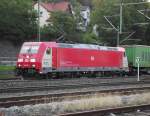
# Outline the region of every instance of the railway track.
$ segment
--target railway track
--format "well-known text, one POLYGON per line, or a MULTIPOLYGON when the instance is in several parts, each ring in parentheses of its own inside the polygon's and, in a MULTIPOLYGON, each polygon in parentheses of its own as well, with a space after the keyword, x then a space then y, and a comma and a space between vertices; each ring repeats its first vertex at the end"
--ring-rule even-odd
POLYGON ((120 89, 112 89, 108 90, 94 91, 79 92, 67 93, 52 94, 40 95, 28 96, 12 97, 4 98, 0 98, 0 107, 6 107, 4 108, 10 107, 15 105, 16 106, 31 105, 42 103, 47 103, 52 102, 61 101, 68 98, 71 100, 72 99, 84 97, 91 95, 97 94, 100 95, 110 94, 111 93, 113 95, 125 95, 136 94, 140 94, 145 92, 149 92, 150 91, 150 87, 139 87, 141 88, 136 88, 120 89))
MULTIPOLYGON (((88 77, 74 78, 66 78, 52 79, 51 78, 47 79, 35 80, 30 79, 28 80, 23 80, 21 77, 11 78, 0 79, 0 84, 7 82, 8 83, 18 83, 33 82, 31 83, 37 82, 41 82, 52 81, 56 82, 55 81, 59 82, 57 81, 75 81, 84 79, 89 80, 115 80, 118 79, 116 80, 130 79, 128 80, 135 79, 136 81, 137 77, 135 76, 130 76, 126 77, 96 77, 98 78, 94 77, 90 77, 92 78, 88 77)), ((139 78, 142 80, 150 80, 150 75, 144 75, 139 78)))
MULTIPOLYGON (((70 80, 70 78, 57 78, 57 79, 54 79, 54 78, 47 78, 47 79, 34 79, 34 78, 27 78, 27 79, 23 79, 22 77, 18 77, 16 76, 15 78, 12 74, 12 77, 7 77, 7 78, 5 77, 5 78, 0 78, 0 83, 1 81, 9 80, 9 81, 21 81, 24 80, 24 81, 31 81, 31 80, 38 81, 38 80, 62 80, 63 79, 63 80, 70 80), (13 78, 12 78, 13 77, 13 78)), ((113 79, 114 77, 95 77, 95 78, 100 78, 100 79, 113 79)), ((136 76, 128 76, 127 78, 135 78, 136 76)), ((80 78, 90 78, 90 77, 80 77, 80 78)), ((142 76, 143 77, 145 76, 145 77, 148 77, 149 75, 144 75, 144 76, 142 76)), ((117 78, 123 78, 123 77, 117 77, 117 78)), ((71 78, 71 79, 77 79, 77 78, 71 78)), ((93 77, 91 77, 92 79, 93 77)), ((116 77, 115 77, 116 78, 116 77)))
POLYGON ((131 106, 119 107, 115 108, 103 109, 99 110, 87 111, 74 113, 62 114, 58 116, 150 116, 150 104, 143 104, 145 105, 139 105, 131 106))
MULTIPOLYGON (((117 78, 119 77, 115 78, 88 78, 72 79, 58 79, 42 80, 4 80, 0 80, 0 89, 7 88, 17 88, 33 86, 35 87, 36 86, 47 86, 51 85, 52 86, 65 84, 66 85, 70 84, 68 83, 75 84, 92 84, 92 83, 96 84, 105 83, 124 82, 136 82, 136 78, 134 77, 126 78, 128 77, 124 78, 119 78, 121 77, 117 78)), ((150 82, 150 78, 149 80, 148 77, 141 77, 141 81, 150 82)))
MULTIPOLYGON (((7 87, 11 86, 12 87, 16 85, 20 85, 23 86, 24 84, 28 85, 39 84, 37 85, 42 84, 51 84, 55 83, 53 84, 64 83, 86 83, 97 82, 101 83, 99 82, 115 82, 124 81, 122 82, 128 81, 126 82, 131 81, 135 81, 137 80, 136 77, 112 77, 114 78, 110 77, 112 78, 108 77, 105 77, 101 78, 82 78, 76 79, 78 78, 64 79, 56 79, 40 80, 0 80, 0 87, 7 87)), ((139 79, 141 79, 141 81, 150 81, 150 77, 148 76, 143 76, 139 79)))
POLYGON ((39 85, 33 86, 17 87, 0 88, 0 93, 10 93, 25 92, 39 91, 50 90, 56 90, 71 89, 78 89, 83 88, 94 87, 98 87, 113 86, 120 86, 127 85, 125 86, 132 85, 141 85, 150 84, 150 81, 142 81, 138 82, 101 82, 87 83, 83 83, 67 84, 57 83, 57 84, 55 83, 51 85, 47 84, 49 85, 41 85, 43 86, 39 85))

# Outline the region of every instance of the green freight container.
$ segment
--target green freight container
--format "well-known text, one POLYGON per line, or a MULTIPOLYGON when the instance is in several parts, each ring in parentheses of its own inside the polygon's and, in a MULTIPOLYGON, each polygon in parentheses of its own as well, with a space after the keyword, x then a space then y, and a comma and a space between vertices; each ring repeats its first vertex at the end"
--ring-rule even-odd
POLYGON ((139 57, 140 58, 139 65, 140 63, 140 67, 147 68, 149 68, 150 66, 150 46, 142 45, 124 45, 126 46, 122 46, 125 48, 127 57, 128 58, 128 62, 129 66, 137 67, 137 65, 136 58, 139 57))

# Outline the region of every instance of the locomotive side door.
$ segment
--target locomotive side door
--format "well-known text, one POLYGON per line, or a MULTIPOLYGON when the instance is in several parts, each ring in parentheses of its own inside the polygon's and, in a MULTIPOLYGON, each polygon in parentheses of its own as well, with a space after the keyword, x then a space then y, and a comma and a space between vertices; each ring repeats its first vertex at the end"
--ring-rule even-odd
POLYGON ((47 48, 43 56, 42 62, 42 66, 44 73, 50 72, 50 71, 52 68, 52 49, 51 48, 47 48))
POLYGON ((128 68, 128 60, 125 52, 124 51, 123 62, 123 67, 126 71, 130 70, 128 68))

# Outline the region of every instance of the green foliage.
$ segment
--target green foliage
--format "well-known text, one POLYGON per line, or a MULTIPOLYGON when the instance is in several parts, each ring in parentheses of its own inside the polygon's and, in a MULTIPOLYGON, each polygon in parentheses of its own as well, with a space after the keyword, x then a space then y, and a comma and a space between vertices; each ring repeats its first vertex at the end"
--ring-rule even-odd
MULTIPOLYGON (((119 27, 119 16, 113 16, 114 15, 119 15, 120 12, 119 9, 120 0, 93 0, 93 9, 94 9, 91 16, 92 24, 93 25, 97 24, 98 25, 98 29, 97 30, 99 34, 99 38, 105 43, 108 43, 108 45, 116 45, 117 37, 117 31, 113 29, 112 28, 110 24, 108 23, 104 17, 105 16, 112 16, 114 17, 107 17, 116 28, 119 27)), ((140 44, 143 44, 145 43, 147 36, 149 30, 148 25, 139 25, 139 23, 142 23, 149 22, 145 17, 137 12, 137 10, 149 9, 149 5, 147 4, 141 4, 139 5, 131 5, 123 6, 123 23, 122 28, 123 26, 123 32, 130 32, 130 33, 135 31, 136 32, 132 37, 131 39, 140 39, 144 40, 143 43, 140 42, 140 44)), ((139 2, 143 2, 140 0, 123 0, 124 3, 130 3, 139 2)), ((130 34, 128 33, 124 33, 120 35, 120 40, 122 40, 130 34)), ((132 44, 138 44, 138 42, 134 41, 132 41, 132 44)), ((131 43, 127 41, 123 44, 128 44, 131 43)))
MULTIPOLYGON (((82 18, 80 14, 81 6, 76 0, 69 0, 72 6, 73 14, 65 12, 58 11, 52 12, 49 21, 49 25, 41 28, 41 40, 44 41, 57 41, 55 40, 66 42, 72 42, 95 43, 100 43, 115 46, 117 42, 117 31, 113 29, 103 16, 119 15, 119 6, 120 0, 92 0, 93 8, 92 7, 91 22, 90 26, 87 30, 87 32, 83 32, 77 29, 77 24, 82 23, 82 18), (99 37, 97 37, 92 31, 95 24, 99 27, 97 29, 99 37)), ((0 0, 0 36, 2 40, 6 39, 17 43, 20 41, 25 41, 34 40, 33 36, 37 34, 37 23, 36 25, 37 14, 33 10, 33 1, 35 2, 38 0, 0 0)), ((137 32, 130 39, 142 39, 139 43, 135 41, 126 41, 122 44, 150 44, 149 37, 150 39, 150 25, 138 24, 148 22, 150 21, 136 11, 139 10, 150 9, 150 4, 143 4, 141 5, 135 5, 123 6, 123 32, 137 32)), ((108 18, 116 28, 119 26, 119 16, 108 17, 108 18)), ((123 0, 124 3, 139 2, 143 0, 123 0)), ((122 40, 130 34, 128 33, 124 33, 120 35, 120 40, 122 40)), ((42 0, 42 2, 53 2, 55 3, 63 0, 42 0)), ((150 12, 143 12, 149 16, 150 16, 150 12)))
POLYGON ((75 20, 72 16, 71 14, 65 12, 57 11, 56 12, 52 12, 51 15, 50 22, 51 24, 47 26, 46 26, 42 29, 43 31, 43 33, 47 33, 47 35, 52 35, 48 37, 48 40, 55 40, 61 36, 63 35, 63 36, 66 41, 70 41, 73 39, 69 37, 73 36, 72 35, 76 33, 76 24, 75 20))
MULTIPOLYGON (((77 29, 77 24, 82 21, 81 14, 80 16, 81 7, 80 3, 79 3, 75 0, 71 0, 69 1, 72 6, 73 13, 59 11, 51 12, 51 16, 49 20, 49 25, 47 25, 41 28, 41 40, 44 41, 51 41, 68 42, 83 42, 83 38, 82 38, 84 34, 82 31, 78 30, 77 29)), ((59 0, 45 0, 48 2, 59 2, 59 0)))
POLYGON ((56 37, 57 39, 60 35, 61 36, 57 29, 58 28, 56 28, 52 25, 47 25, 49 26, 45 26, 41 28, 41 41, 56 41, 56 37))
POLYGON ((63 1, 61 0, 42 0, 42 2, 52 2, 55 3, 63 1))
POLYGON ((75 31, 75 27, 76 27, 74 18, 69 14, 64 12, 58 11, 54 12, 53 12, 51 16, 51 21, 52 19, 53 24, 60 32, 65 33, 69 33, 67 34, 72 33, 75 31))
POLYGON ((91 43, 96 44, 94 43, 98 44, 99 43, 98 38, 94 33, 88 33, 88 32, 84 34, 83 37, 83 43, 91 43))
POLYGON ((15 66, 0 66, 0 71, 13 71, 15 68, 15 66))
POLYGON ((82 22, 82 18, 80 14, 81 8, 81 4, 75 0, 70 0, 70 2, 72 6, 72 10, 74 11, 73 15, 76 20, 76 23, 82 22))
MULTIPOLYGON (((104 0, 93 0, 93 4, 94 8, 91 15, 91 22, 94 27, 95 23, 98 27, 97 30, 99 34, 99 41, 101 41, 103 43, 110 45, 114 45, 116 40, 116 37, 117 33, 113 31, 115 30, 110 29, 109 30, 110 26, 106 20, 105 20, 104 16, 109 16, 114 15, 114 13, 118 12, 118 8, 113 6, 114 5, 119 1, 117 0, 108 0, 110 1, 104 0)), ((115 18, 110 18, 110 19, 115 26, 119 25, 119 19, 115 18)))
POLYGON ((81 40, 83 33, 81 31, 77 30, 77 25, 80 21, 81 23, 81 18, 80 11, 81 5, 77 2, 75 0, 71 0, 70 3, 72 4, 74 13, 72 14, 68 12, 64 12, 60 11, 51 12, 51 16, 49 20, 49 25, 42 28, 42 38, 43 42, 45 40, 49 41, 51 40, 65 42, 82 42, 82 38, 81 40), (60 38, 61 37, 63 38, 60 38))
POLYGON ((114 3, 117 3, 118 0, 93 0, 93 3, 94 9, 91 15, 92 23, 96 24, 100 23, 104 24, 102 23, 106 23, 106 19, 105 21, 104 16, 110 15, 114 15, 114 13, 117 13, 118 9, 119 8, 112 6, 116 4, 114 3))
POLYGON ((13 41, 13 42, 17 41, 24 41, 30 39, 31 39, 31 37, 35 31, 36 24, 35 23, 35 14, 36 13, 32 12, 32 0, 0 0, 0 13, 1 11, 0 18, 0 35, 1 39, 7 39, 13 41))

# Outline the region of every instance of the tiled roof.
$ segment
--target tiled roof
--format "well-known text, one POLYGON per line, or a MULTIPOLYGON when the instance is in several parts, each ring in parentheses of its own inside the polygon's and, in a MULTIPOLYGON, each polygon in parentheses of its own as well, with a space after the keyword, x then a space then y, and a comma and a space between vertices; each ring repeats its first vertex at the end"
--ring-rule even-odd
POLYGON ((55 11, 68 11, 69 9, 69 2, 63 1, 62 2, 54 3, 41 3, 42 6, 46 9, 48 9, 46 10, 50 12, 55 11))

